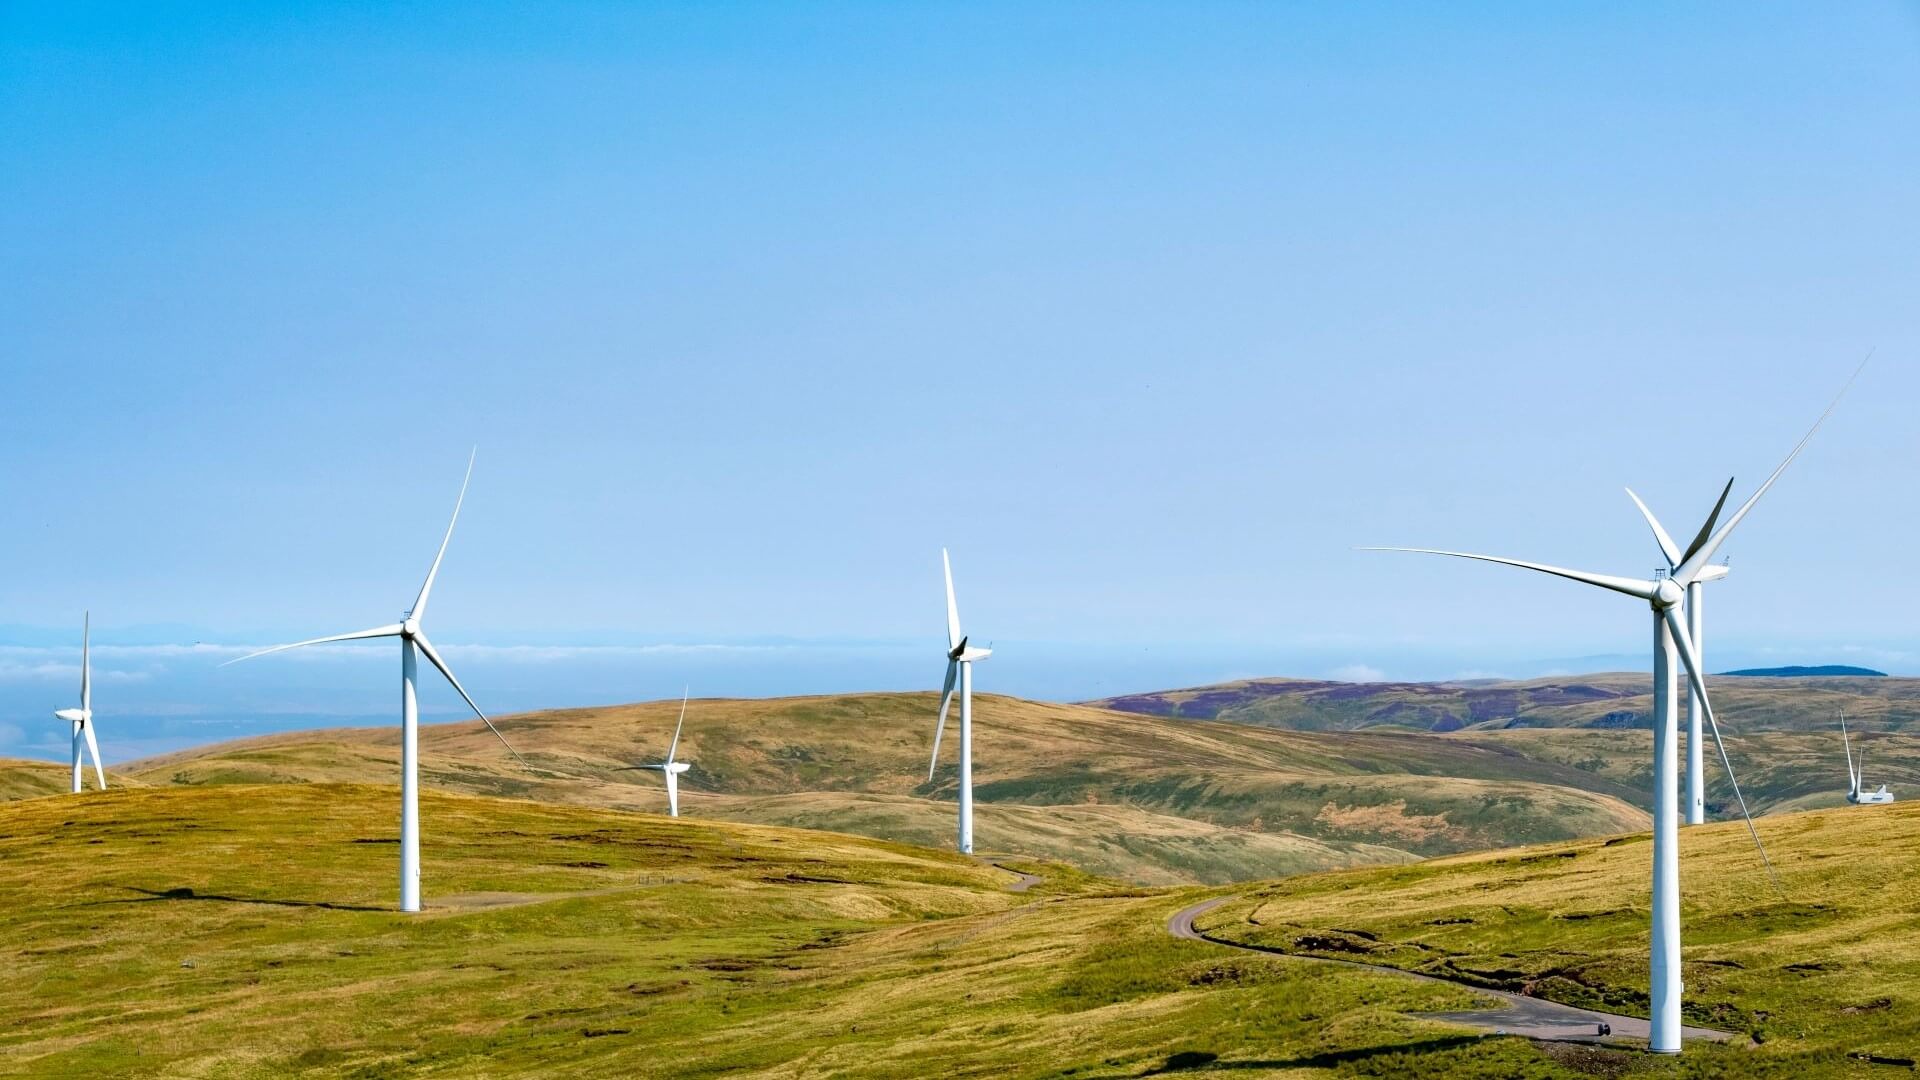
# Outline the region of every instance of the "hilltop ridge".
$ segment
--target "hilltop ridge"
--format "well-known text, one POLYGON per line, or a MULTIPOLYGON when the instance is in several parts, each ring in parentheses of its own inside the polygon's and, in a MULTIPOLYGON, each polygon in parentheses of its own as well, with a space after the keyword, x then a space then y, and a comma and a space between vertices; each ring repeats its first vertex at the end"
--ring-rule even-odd
MULTIPOLYGON (((1500 746, 1454 745, 1402 734, 1325 735, 1217 723, 1198 725, 1092 708, 987 695, 976 698, 976 827, 981 848, 1057 859, 1121 879, 1154 883, 1241 880, 1639 828, 1647 822, 1630 784, 1559 761, 1537 759, 1500 746)), ((683 813, 845 831, 936 846, 951 844, 956 768, 950 747, 930 782, 926 766, 935 694, 840 695, 762 700, 695 700, 689 707, 680 755, 693 766, 682 778, 683 813)), ((657 754, 672 732, 680 703, 665 702, 527 713, 495 720, 532 766, 522 770, 476 721, 422 727, 422 783, 440 790, 654 811, 665 803, 656 778, 626 766, 657 754)), ((141 783, 198 786, 235 783, 394 782, 398 742, 391 727, 284 733, 187 750, 127 764, 122 770, 141 783)))

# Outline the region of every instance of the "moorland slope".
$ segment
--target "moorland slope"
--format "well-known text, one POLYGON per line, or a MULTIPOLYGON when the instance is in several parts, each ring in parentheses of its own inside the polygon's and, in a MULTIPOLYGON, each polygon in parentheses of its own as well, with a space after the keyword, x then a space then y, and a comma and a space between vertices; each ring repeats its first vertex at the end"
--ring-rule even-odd
MULTIPOLYGON (((976 830, 981 848, 1061 859, 1095 872, 1146 883, 1228 881, 1644 828, 1633 790, 1604 774, 1510 750, 1392 733, 1322 734, 1164 720, 1086 707, 984 695, 976 701, 976 830)), ((795 824, 928 844, 945 844, 952 833, 956 769, 950 747, 931 782, 926 767, 936 700, 932 694, 864 694, 765 700, 700 700, 690 705, 681 755, 694 766, 681 780, 686 813, 773 824, 795 824)), ((533 712, 496 721, 533 767, 522 769, 477 722, 425 726, 421 733, 423 783, 443 790, 655 811, 663 804, 657 777, 626 766, 658 757, 671 736, 679 702, 533 712)), ((392 728, 296 732, 221 744, 128 764, 123 771, 149 784, 394 782, 398 752, 392 728)))
MULTIPOLYGON (((1443 732, 1471 729, 1527 727, 1647 729, 1651 724, 1652 681, 1646 673, 1607 673, 1517 681, 1353 683, 1280 678, 1246 680, 1209 686, 1126 695, 1089 703, 1099 707, 1156 716, 1227 720, 1243 724, 1312 731, 1383 729, 1443 732)), ((1920 728, 1920 679, 1864 676, 1792 677, 1714 675, 1708 681, 1717 718, 1728 732, 1830 730, 1841 710, 1865 729, 1894 732, 1920 728)))
MULTIPOLYGON (((1167 935, 1168 917, 1209 893, 1120 888, 1057 866, 1020 865, 1042 877, 1029 893, 1012 892, 1013 874, 947 853, 834 834, 428 791, 423 797, 425 914, 394 913, 393 788, 330 783, 129 788, 0 804, 0 944, 10 975, 0 986, 0 1072, 28 1075, 215 1076, 547 1076, 1137 1077, 1169 1073, 1547 1080, 1597 1076, 1821 1078, 1876 1075, 1850 1052, 1896 1059, 1913 1023, 1914 896, 1873 902, 1875 871, 1840 856, 1917 818, 1849 810, 1768 822, 1794 900, 1768 901, 1735 832, 1719 826, 1687 832, 1689 975, 1698 1014, 1754 1026, 1760 1046, 1692 1046, 1680 1062, 1486 1035, 1422 1016, 1492 1005, 1468 989, 1309 960, 1240 953, 1167 935)), ((1632 1009, 1635 933, 1644 934, 1644 835, 1301 878, 1245 890, 1208 928, 1294 950, 1340 939, 1378 963, 1450 965, 1455 977, 1571 988, 1632 1009)), ((1878 868, 1910 876, 1920 859, 1908 844, 1878 868)))
MULTIPOLYGON (((1874 1060, 1911 1069, 1920 1052, 1920 893, 1908 884, 1920 873, 1920 804, 1840 809, 1769 817, 1759 827, 1783 882, 1775 893, 1742 825, 1731 823, 1692 827, 1682 833, 1682 909, 1687 1023, 1748 1033, 1761 1044, 1757 1061, 1773 1055, 1837 1069, 1874 1060)), ((1646 1016, 1649 847, 1645 834, 1439 859, 1417 865, 1311 876, 1268 884, 1212 911, 1196 924, 1209 934, 1292 953, 1365 961, 1588 1007, 1646 1016)))

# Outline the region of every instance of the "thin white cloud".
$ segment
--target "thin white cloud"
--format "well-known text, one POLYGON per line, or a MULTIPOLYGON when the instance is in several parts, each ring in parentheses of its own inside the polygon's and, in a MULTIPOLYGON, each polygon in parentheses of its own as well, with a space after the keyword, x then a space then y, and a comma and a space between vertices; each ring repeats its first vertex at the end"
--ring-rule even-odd
MULTIPOLYGON (((711 643, 664 643, 643 645, 522 645, 442 644, 443 652, 490 662, 538 664, 685 655, 792 655, 810 652, 843 652, 857 645, 800 643, 746 644, 711 643)), ((96 645, 92 650, 96 661, 146 662, 147 671, 95 667, 96 678, 136 680, 147 678, 150 671, 167 671, 163 661, 202 659, 212 662, 228 660, 273 647, 269 644, 192 644, 96 645)), ((0 681, 28 681, 38 679, 79 678, 78 652, 74 648, 0 645, 0 681)), ((370 642, 314 646, 286 652, 283 658, 309 662, 351 660, 386 655, 391 643, 370 642)))
MULTIPOLYGON (((24 662, 0 658, 0 683, 55 682, 79 682, 82 667, 77 663, 65 663, 52 661, 24 662)), ((130 671, 110 668, 106 669, 96 668, 93 675, 97 681, 112 683, 145 682, 152 674, 147 671, 130 671)))
POLYGON ((1385 673, 1379 669, 1362 663, 1352 663, 1334 669, 1328 672, 1328 678, 1338 681, 1362 683, 1387 681, 1385 673))

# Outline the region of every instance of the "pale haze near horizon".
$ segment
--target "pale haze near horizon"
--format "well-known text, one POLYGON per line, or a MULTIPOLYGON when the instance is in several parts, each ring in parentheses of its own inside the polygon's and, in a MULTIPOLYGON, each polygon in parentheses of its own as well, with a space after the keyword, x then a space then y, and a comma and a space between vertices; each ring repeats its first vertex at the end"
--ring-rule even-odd
MULTIPOLYGON (((80 611, 94 610, 103 748, 110 758, 263 727, 392 719, 392 649, 213 668, 231 648, 367 627, 396 618, 418 589, 473 445, 479 465, 429 621, 475 696, 495 711, 656 697, 932 688, 940 676, 939 548, 952 547, 967 630, 997 647, 980 689, 1070 699, 1243 676, 1438 678, 1645 666, 1646 613, 1620 597, 1502 569, 1353 551, 1366 543, 1460 547, 1615 573, 1650 573, 1659 556, 1621 487, 1630 484, 1685 537, 1731 474, 1743 499, 1792 445, 1870 348, 1876 357, 1827 427, 1727 547, 1736 571, 1710 591, 1708 666, 1837 661, 1920 673, 1913 485, 1920 19, 1911 5, 1726 6, 1676 8, 1109 6, 432 7, 393 11, 11 5, 0 18, 0 431, 0 752, 63 755, 49 710, 72 703, 80 611)), ((431 685, 428 715, 454 719, 457 698, 431 685)))

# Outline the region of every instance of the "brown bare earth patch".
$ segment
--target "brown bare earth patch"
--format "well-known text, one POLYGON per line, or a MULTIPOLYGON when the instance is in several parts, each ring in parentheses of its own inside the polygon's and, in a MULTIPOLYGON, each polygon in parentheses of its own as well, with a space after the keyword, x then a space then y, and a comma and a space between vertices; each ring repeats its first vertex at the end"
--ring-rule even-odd
POLYGON ((1315 823, 1329 829, 1419 843, 1449 834, 1451 828, 1444 813, 1425 815, 1408 813, 1405 799, 1385 804, 1345 807, 1329 802, 1316 814, 1315 823))
POLYGON ((1537 1044, 1540 1051, 1551 1060, 1582 1075, 1610 1079, 1628 1075, 1638 1063, 1636 1055, 1625 1051, 1587 1044, 1544 1042, 1537 1044))

